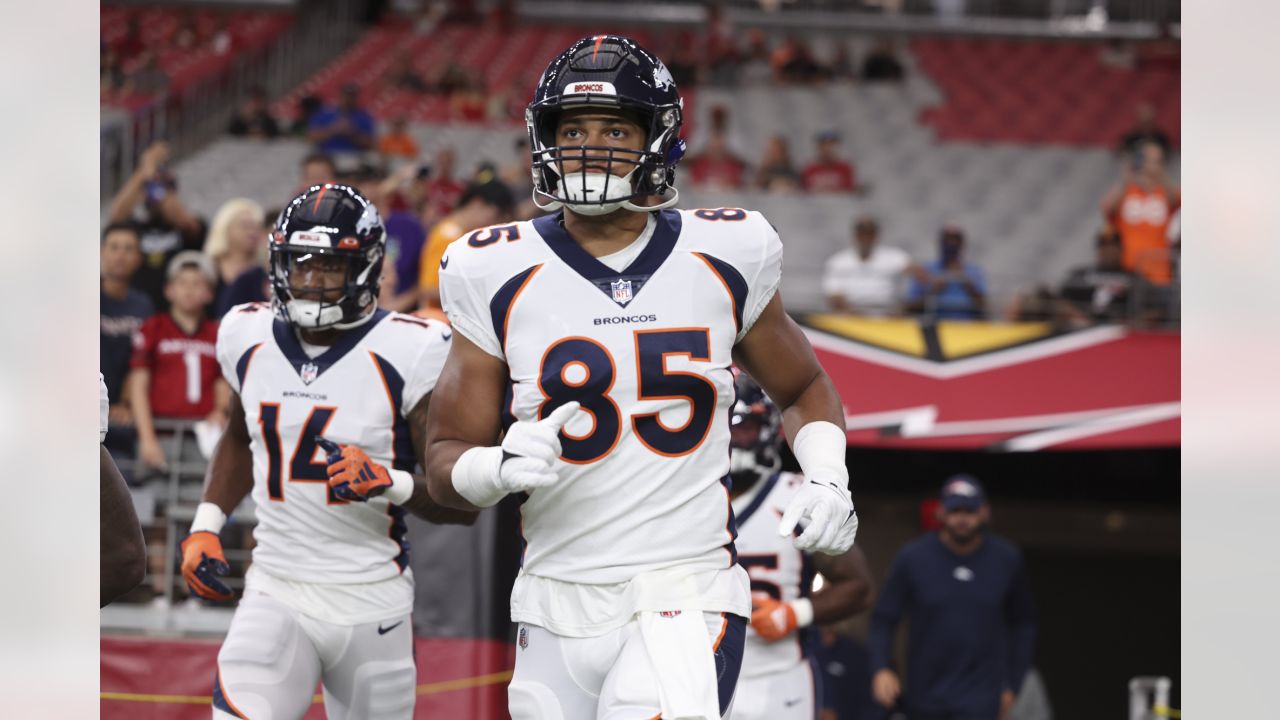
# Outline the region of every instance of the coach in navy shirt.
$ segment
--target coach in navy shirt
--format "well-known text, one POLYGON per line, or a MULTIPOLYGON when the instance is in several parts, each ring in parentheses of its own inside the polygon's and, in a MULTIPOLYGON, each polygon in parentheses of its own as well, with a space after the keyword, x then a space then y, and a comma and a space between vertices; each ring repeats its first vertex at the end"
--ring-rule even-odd
POLYGON ((910 720, 1004 720, 1030 666, 1036 630, 1035 611, 1020 552, 1010 542, 985 530, 990 513, 981 484, 969 475, 958 475, 945 482, 941 497, 941 529, 906 545, 895 559, 872 616, 868 639, 873 674, 872 690, 877 701, 888 707, 899 704, 910 720), (905 693, 890 660, 895 630, 904 614, 910 616, 905 693))

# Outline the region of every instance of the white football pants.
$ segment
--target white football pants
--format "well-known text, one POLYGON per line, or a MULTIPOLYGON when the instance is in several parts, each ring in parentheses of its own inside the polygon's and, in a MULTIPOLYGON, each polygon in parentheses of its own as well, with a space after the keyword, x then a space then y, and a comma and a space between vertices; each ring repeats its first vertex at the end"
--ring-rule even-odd
POLYGON ((305 616, 273 597, 250 591, 241 599, 218 657, 214 689, 213 719, 248 718, 255 720, 294 720, 303 716, 311 706, 317 681, 322 681, 326 715, 332 720, 403 720, 412 717, 416 695, 416 674, 410 616, 355 626, 336 625, 305 616))
POLYGON ((731 720, 815 720, 817 703, 814 671, 810 661, 801 661, 791 668, 777 673, 755 676, 742 675, 739 680, 731 720))
MULTIPOLYGON (((514 674, 508 689, 509 708, 512 720, 651 720, 661 713, 658 687, 637 621, 633 620, 622 627, 598 637, 578 638, 560 636, 540 627, 521 624, 518 633, 514 674)), ((732 704, 745 642, 745 619, 731 614, 703 612, 706 627, 714 649, 721 717, 727 717, 732 704)))

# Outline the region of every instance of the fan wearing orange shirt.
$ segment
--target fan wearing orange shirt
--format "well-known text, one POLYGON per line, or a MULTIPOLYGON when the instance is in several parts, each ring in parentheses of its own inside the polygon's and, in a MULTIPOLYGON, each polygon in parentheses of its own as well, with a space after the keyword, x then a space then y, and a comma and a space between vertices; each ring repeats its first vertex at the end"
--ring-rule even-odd
POLYGON ((1163 150, 1156 143, 1148 142, 1139 147, 1135 154, 1131 165, 1126 165, 1123 178, 1110 189, 1101 202, 1102 215, 1119 231, 1123 249, 1123 264, 1125 269, 1139 274, 1154 283, 1165 284, 1171 280, 1171 267, 1169 259, 1167 233, 1168 223, 1173 214, 1180 206, 1180 190, 1170 182, 1165 173, 1165 160, 1163 150))
POLYGON ((420 308, 441 308, 439 288, 440 263, 449 244, 466 233, 509 220, 514 207, 514 198, 509 188, 500 181, 491 180, 467 187, 460 196, 456 209, 433 226, 428 236, 420 261, 418 286, 420 295, 420 308))

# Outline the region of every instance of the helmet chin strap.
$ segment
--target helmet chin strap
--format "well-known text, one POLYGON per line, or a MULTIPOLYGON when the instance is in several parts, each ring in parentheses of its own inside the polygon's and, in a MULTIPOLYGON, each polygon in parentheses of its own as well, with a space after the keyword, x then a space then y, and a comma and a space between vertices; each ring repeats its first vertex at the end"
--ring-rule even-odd
POLYGON ((668 187, 663 196, 663 200, 659 203, 655 205, 641 206, 635 204, 630 200, 624 200, 619 205, 624 209, 637 212, 649 212, 668 208, 674 205, 678 202, 679 196, 678 189, 673 187, 668 187))

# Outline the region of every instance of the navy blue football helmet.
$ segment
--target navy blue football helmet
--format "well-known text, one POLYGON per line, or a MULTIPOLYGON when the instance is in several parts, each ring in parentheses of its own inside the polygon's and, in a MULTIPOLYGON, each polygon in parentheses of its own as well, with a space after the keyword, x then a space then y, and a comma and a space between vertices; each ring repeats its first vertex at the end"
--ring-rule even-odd
POLYGON ((783 440, 781 414, 778 408, 762 389, 748 374, 734 368, 736 399, 731 409, 730 426, 730 456, 731 462, 730 475, 735 489, 744 489, 781 468, 780 448, 783 440))
POLYGON ((311 186, 291 201, 280 214, 269 242, 269 275, 274 292, 273 308, 280 317, 295 327, 307 329, 347 328, 359 325, 371 317, 377 301, 386 242, 384 227, 375 206, 353 187, 337 184, 311 186), (326 282, 323 287, 301 289, 291 282, 292 275, 313 270, 331 278, 341 273, 344 279, 340 285, 326 282), (340 289, 341 297, 333 297, 340 289))
POLYGON ((675 168, 686 147, 680 136, 683 103, 668 68, 654 55, 629 38, 613 35, 600 35, 580 39, 551 62, 539 80, 532 103, 526 109, 526 123, 530 141, 535 204, 546 211, 565 206, 580 214, 605 214, 620 208, 636 211, 648 211, 673 206, 679 197, 674 185, 675 168), (586 107, 615 110, 638 122, 646 132, 644 146, 640 151, 598 146, 559 146, 556 137, 557 122, 563 111, 586 107), (564 159, 583 160, 590 149, 592 159, 606 162, 606 174, 578 172, 565 176, 564 159), (653 195, 663 198, 658 206, 636 205, 636 201, 653 195), (629 169, 626 175, 618 178, 613 171, 617 164, 629 169))

